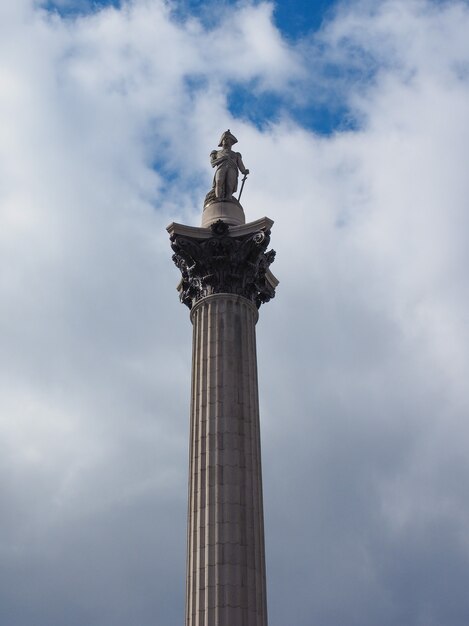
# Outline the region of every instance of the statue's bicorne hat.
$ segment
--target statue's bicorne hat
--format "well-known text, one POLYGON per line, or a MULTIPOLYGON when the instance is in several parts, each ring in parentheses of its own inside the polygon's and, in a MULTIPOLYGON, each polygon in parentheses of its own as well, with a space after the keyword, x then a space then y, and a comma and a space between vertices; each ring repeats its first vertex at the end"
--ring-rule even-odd
POLYGON ((219 147, 223 147, 222 146, 223 139, 228 138, 230 138, 232 142, 232 144, 234 144, 238 142, 237 138, 231 133, 229 129, 228 130, 224 132, 221 136, 219 143, 219 147))

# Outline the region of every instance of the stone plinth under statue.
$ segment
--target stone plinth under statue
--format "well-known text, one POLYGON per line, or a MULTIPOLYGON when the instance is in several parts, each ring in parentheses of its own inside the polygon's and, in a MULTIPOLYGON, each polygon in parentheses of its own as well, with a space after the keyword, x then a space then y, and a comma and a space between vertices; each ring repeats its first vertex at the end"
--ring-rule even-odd
POLYGON ((221 220, 230 226, 236 226, 245 224, 245 216, 244 211, 239 202, 229 201, 220 201, 214 200, 204 206, 204 209, 202 215, 202 227, 208 228, 216 221, 221 220))
POLYGON ((240 203, 214 197, 205 207, 201 228, 173 223, 168 227, 174 262, 182 273, 178 289, 181 301, 189 307, 193 331, 193 353, 191 407, 187 572, 186 582, 186 626, 267 626, 266 582, 258 391, 255 329, 259 306, 274 297, 278 282, 269 269, 276 253, 267 250, 273 221, 266 217, 246 224, 240 203))

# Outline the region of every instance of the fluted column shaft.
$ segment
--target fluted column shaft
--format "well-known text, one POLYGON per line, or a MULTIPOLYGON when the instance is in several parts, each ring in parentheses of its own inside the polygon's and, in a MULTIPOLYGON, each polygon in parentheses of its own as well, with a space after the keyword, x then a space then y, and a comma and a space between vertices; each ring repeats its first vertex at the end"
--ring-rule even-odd
POLYGON ((238 295, 221 293, 207 296, 198 301, 191 310, 193 329, 193 358, 191 416, 186 606, 186 626, 267 626, 266 587, 263 518, 257 371, 255 327, 258 317, 257 307, 247 299, 238 295))

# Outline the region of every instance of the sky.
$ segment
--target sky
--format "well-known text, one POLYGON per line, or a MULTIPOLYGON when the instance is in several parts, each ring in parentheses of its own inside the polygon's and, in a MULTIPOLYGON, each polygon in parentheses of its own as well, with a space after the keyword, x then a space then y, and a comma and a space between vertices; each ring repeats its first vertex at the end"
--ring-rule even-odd
POLYGON ((469 3, 462 0, 239 1, 137 0, 108 3, 79 0, 0 0, 0 624, 9 626, 175 626, 184 622, 184 600, 191 331, 188 309, 179 303, 166 226, 173 221, 197 226, 212 176, 209 157, 222 131, 231 128, 250 173, 242 195, 247 219, 273 218, 272 247, 278 252, 272 270, 280 281, 275 299, 262 307, 257 328, 269 613, 269 626, 465 626, 469 623, 469 281, 469 113, 469 3))

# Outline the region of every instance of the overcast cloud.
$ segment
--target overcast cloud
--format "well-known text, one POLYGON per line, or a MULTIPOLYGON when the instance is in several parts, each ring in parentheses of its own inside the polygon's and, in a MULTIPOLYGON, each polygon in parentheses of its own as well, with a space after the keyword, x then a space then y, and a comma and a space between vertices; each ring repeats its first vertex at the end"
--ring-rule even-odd
POLYGON ((118 8, 81 5, 81 14, 67 17, 33 0, 0 1, 0 624, 7 626, 174 626, 183 623, 191 330, 187 309, 179 304, 175 287, 178 281, 165 229, 171 220, 197 225, 211 177, 208 155, 224 129, 231 128, 251 174, 242 196, 249 221, 267 215, 275 220, 271 243, 278 253, 273 271, 281 281, 276 299, 261 308, 258 332, 270 626, 466 626, 469 622, 469 309, 469 175, 469 7, 466 2, 405 0, 346 2, 330 14, 320 30, 300 39, 283 38, 273 19, 272 3, 223 3, 211 24, 160 0, 135 0, 118 8), (236 114, 229 96, 238 88, 279 101, 277 113, 256 126, 247 112, 236 114), (296 114, 318 104, 343 113, 333 133, 319 133, 296 114))

